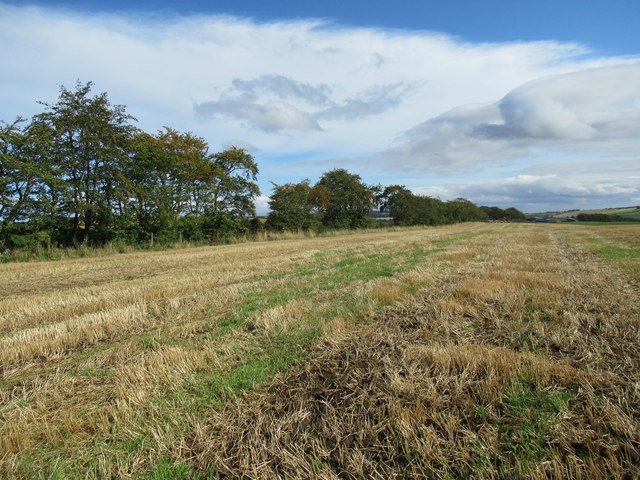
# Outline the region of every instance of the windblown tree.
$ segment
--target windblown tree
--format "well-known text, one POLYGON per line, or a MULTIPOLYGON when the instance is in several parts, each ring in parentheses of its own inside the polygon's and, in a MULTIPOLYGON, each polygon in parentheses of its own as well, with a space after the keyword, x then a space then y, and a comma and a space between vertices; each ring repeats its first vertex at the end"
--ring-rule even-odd
POLYGON ((34 117, 33 123, 37 129, 51 140, 44 145, 53 167, 65 183, 56 195, 58 201, 57 210, 61 219, 69 222, 68 237, 73 244, 102 243, 112 236, 114 222, 113 212, 118 202, 118 191, 122 182, 121 165, 128 157, 133 128, 130 123, 134 118, 127 114, 124 106, 111 104, 106 93, 91 96, 92 82, 82 84, 78 82, 74 91, 61 87, 58 101, 53 104, 43 103, 47 110, 34 117))
POLYGON ((220 237, 246 233, 246 219, 255 215, 255 197, 261 193, 257 182, 258 167, 253 156, 243 149, 234 146, 212 156, 213 175, 210 187, 210 200, 209 205, 206 209, 206 226, 215 236, 220 237))
POLYGON ((324 174, 315 186, 319 200, 319 209, 321 213, 323 225, 329 228, 345 229, 352 228, 360 228, 367 225, 369 214, 373 206, 373 196, 371 191, 361 180, 359 175, 350 173, 344 169, 335 169, 324 174))
POLYGON ((317 209, 318 201, 313 187, 311 187, 308 179, 298 183, 289 183, 281 185, 274 184, 273 194, 271 194, 269 204, 271 212, 268 216, 266 224, 267 228, 278 231, 295 231, 316 229, 319 225, 317 209))
POLYGON ((212 202, 211 196, 212 184, 214 180, 214 168, 208 150, 208 145, 204 140, 190 133, 181 133, 168 127, 154 135, 139 131, 134 136, 132 156, 126 161, 124 169, 129 196, 127 200, 127 212, 134 212, 135 221, 132 225, 142 236, 151 233, 164 236, 173 241, 180 234, 186 219, 198 219, 204 216, 208 204, 212 202))

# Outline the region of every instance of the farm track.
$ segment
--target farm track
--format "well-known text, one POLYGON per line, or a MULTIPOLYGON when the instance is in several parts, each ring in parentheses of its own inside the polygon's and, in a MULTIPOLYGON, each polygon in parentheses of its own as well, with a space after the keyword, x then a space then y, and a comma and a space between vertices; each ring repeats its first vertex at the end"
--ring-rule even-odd
POLYGON ((638 392, 638 279, 636 258, 616 257, 608 263, 592 253, 605 243, 627 251, 637 251, 637 229, 594 230, 542 225, 482 225, 478 224, 195 249, 0 267, 0 406, 0 477, 123 478, 188 476, 212 471, 250 478, 325 478, 369 476, 417 476, 421 469, 436 478, 478 472, 477 478, 545 477, 606 478, 637 474, 638 392), (513 437, 525 416, 540 434, 519 450, 513 437), (539 415, 510 403, 521 397, 539 406, 539 415))

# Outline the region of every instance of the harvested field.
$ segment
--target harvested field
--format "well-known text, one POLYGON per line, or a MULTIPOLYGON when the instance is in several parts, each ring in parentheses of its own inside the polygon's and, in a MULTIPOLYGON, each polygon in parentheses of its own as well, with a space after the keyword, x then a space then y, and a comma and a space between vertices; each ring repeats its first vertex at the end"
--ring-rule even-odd
POLYGON ((635 226, 469 224, 450 227, 352 234, 334 237, 144 253, 46 263, 0 265, 0 477, 24 478, 635 478, 640 476, 640 299, 639 228, 635 226))

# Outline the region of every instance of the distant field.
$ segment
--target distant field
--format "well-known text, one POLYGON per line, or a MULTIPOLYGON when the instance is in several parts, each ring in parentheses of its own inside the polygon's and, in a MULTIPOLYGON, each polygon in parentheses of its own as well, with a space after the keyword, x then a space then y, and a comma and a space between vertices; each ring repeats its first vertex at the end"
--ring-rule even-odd
POLYGON ((640 303, 640 225, 604 226, 549 224, 470 224, 453 226, 154 252, 0 266, 0 478, 410 478, 638 478, 640 474, 640 303))
POLYGON ((640 220, 640 208, 636 206, 633 207, 619 208, 597 209, 593 210, 583 210, 567 212, 563 212, 557 213, 552 216, 555 218, 565 218, 574 217, 579 214, 596 214, 619 215, 625 217, 627 217, 631 220, 640 220))

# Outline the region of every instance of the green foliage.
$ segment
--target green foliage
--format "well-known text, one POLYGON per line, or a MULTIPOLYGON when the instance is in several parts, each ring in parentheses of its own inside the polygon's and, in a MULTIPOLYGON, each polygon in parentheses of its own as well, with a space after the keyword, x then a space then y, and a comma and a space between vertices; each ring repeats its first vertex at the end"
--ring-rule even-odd
POLYGON ((369 213, 373 205, 373 195, 367 186, 363 184, 359 175, 352 174, 343 169, 336 169, 324 174, 315 186, 315 196, 323 225, 328 228, 339 229, 360 228, 366 226, 369 213))
POLYGON ((526 221, 525 214, 512 207, 504 210, 498 207, 481 206, 480 209, 485 213, 488 220, 499 221, 512 221, 510 222, 526 221))
POLYGON ((115 241, 135 244, 172 243, 183 240, 200 242, 208 238, 226 238, 246 232, 245 219, 255 214, 254 197, 260 193, 256 181, 258 167, 251 155, 236 147, 212 155, 205 140, 190 133, 181 133, 168 127, 154 135, 143 132, 132 126, 133 117, 127 114, 124 106, 111 104, 106 93, 91 95, 93 83, 77 83, 73 91, 62 87, 56 103, 42 103, 46 109, 24 126, 21 119, 0 129, 0 251, 19 248, 34 251, 43 243, 42 233, 46 234, 47 251, 52 246, 101 246, 115 241))
POLYGON ((503 405, 508 420, 503 424, 501 429, 507 450, 512 456, 519 474, 525 474, 531 464, 546 459, 550 454, 551 450, 546 438, 555 416, 568 408, 568 403, 572 395, 567 392, 552 392, 542 391, 530 385, 519 383, 511 388, 505 395, 503 405))
POLYGON ((240 236, 248 234, 248 229, 243 219, 226 212, 220 212, 216 214, 212 214, 205 219, 203 230, 209 235, 214 242, 223 241, 227 241, 240 236))
POLYGON ((297 184, 290 183, 282 185, 274 185, 274 189, 269 202, 271 211, 267 219, 267 228, 277 231, 289 231, 312 230, 317 229, 319 225, 319 220, 314 199, 314 192, 307 179, 297 184))
MULTIPOLYGON (((16 227, 21 230, 20 235, 29 234, 24 227, 25 222, 29 221, 31 225, 30 229, 32 234, 38 227, 45 228, 52 222, 42 222, 45 215, 51 211, 50 199, 47 192, 56 185, 53 176, 49 173, 46 159, 43 153, 43 148, 39 146, 40 131, 28 125, 22 126, 23 120, 19 118, 15 122, 0 127, 0 251, 6 247, 15 248, 16 244, 9 237, 15 234, 16 227)), ((19 246, 24 246, 24 242, 18 241, 19 246)))
POLYGON ((487 214, 469 200, 459 198, 452 201, 446 202, 427 196, 415 195, 403 186, 393 185, 384 190, 382 208, 388 209, 396 225, 408 226, 415 225, 441 225, 462 222, 487 220, 487 214))
POLYGON ((618 222, 639 221, 632 217, 620 215, 613 214, 591 213, 593 214, 579 213, 576 218, 578 221, 585 222, 618 222))
POLYGON ((234 146, 222 152, 214 154, 212 158, 214 174, 211 184, 212 199, 210 209, 213 215, 223 212, 234 218, 243 218, 255 215, 254 197, 261 193, 256 182, 258 171, 258 167, 253 157, 243 149, 234 146))
POLYGON ((53 104, 43 103, 47 110, 33 118, 33 125, 40 133, 42 142, 40 148, 51 161, 50 170, 59 181, 51 191, 53 209, 57 215, 72 220, 65 239, 75 245, 84 244, 101 244, 111 239, 114 213, 120 181, 121 162, 128 157, 130 136, 134 128, 129 123, 134 118, 126 113, 124 105, 111 105, 106 93, 90 96, 92 83, 82 84, 78 82, 74 91, 61 87, 58 101, 53 104))

